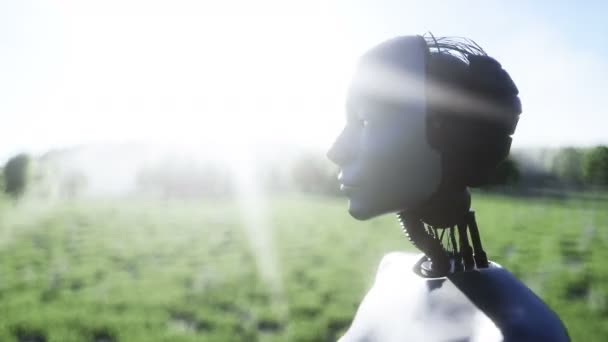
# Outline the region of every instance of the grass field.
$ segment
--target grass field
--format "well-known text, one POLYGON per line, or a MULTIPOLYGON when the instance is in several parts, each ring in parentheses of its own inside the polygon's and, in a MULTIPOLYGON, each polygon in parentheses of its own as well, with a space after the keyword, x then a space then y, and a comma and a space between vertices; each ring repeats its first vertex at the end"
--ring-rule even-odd
MULTIPOLYGON (((292 196, 275 198, 248 211, 230 202, 183 202, 109 201, 45 204, 23 203, 16 205, 4 202, 0 208, 0 341, 326 341, 335 340, 348 325, 360 300, 369 286, 379 261, 387 251, 411 249, 393 217, 389 216, 366 222, 358 222, 347 216, 343 199, 292 196)), ((608 341, 608 202, 549 201, 508 198, 475 194, 474 204, 486 249, 490 257, 515 273, 558 312, 567 326, 574 341, 608 341)))

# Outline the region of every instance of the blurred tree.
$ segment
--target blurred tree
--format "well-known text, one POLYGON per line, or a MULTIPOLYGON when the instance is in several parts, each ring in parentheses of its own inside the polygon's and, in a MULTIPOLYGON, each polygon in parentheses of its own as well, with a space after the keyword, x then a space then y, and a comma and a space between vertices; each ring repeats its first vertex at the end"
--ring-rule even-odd
POLYGON ((25 154, 18 154, 8 160, 4 167, 3 173, 4 179, 4 191, 8 194, 14 197, 18 197, 24 193, 27 183, 30 160, 29 156, 25 154))
POLYGON ((569 147, 569 148, 560 149, 555 157, 552 167, 552 172, 556 174, 563 183, 571 185, 581 185, 583 181, 583 167, 584 153, 579 149, 569 147))
POLYGON ((85 189, 87 184, 87 180, 86 176, 83 171, 75 170, 66 172, 62 177, 60 185, 60 189, 62 194, 68 198, 74 198, 82 194, 85 189))
POLYGON ((224 166, 210 162, 206 163, 201 163, 191 160, 180 160, 173 158, 167 158, 156 163, 147 165, 138 170, 136 178, 136 182, 138 191, 144 194, 151 195, 157 195, 167 199, 172 198, 178 198, 182 199, 191 198, 212 198, 223 197, 231 195, 233 191, 230 177, 230 173, 224 166))
POLYGON ((599 146, 590 150, 587 154, 584 161, 584 177, 586 184, 596 186, 608 186, 608 146, 599 146))
POLYGON ((513 185, 518 183, 520 176, 519 168, 517 162, 513 159, 509 157, 499 164, 495 171, 489 178, 488 185, 513 185))

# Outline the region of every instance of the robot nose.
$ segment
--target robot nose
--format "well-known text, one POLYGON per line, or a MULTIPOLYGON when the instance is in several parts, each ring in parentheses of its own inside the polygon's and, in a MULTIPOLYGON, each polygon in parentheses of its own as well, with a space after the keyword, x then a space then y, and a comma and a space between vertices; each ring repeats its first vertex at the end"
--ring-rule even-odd
POLYGON ((356 145, 352 140, 352 134, 349 134, 348 129, 349 128, 345 128, 337 138, 333 145, 328 151, 326 155, 333 162, 339 166, 343 166, 349 163, 355 156, 354 146, 356 145))

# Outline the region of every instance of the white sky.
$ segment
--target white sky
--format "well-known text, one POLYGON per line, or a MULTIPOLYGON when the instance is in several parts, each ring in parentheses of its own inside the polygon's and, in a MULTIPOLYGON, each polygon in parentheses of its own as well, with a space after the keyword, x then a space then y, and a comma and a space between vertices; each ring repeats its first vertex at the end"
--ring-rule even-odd
POLYGON ((397 35, 423 33, 430 30, 436 35, 461 35, 474 39, 506 68, 520 88, 524 108, 513 146, 589 145, 608 142, 603 97, 608 91, 608 27, 602 27, 595 13, 607 13, 602 3, 574 9, 555 1, 531 7, 527 2, 470 1, 268 1, 244 1, 35 0, 0 0, 0 158, 22 150, 38 153, 51 148, 91 142, 147 141, 196 146, 208 142, 239 144, 274 141, 323 147, 329 145, 344 121, 343 98, 350 73, 359 54, 376 43, 397 35))

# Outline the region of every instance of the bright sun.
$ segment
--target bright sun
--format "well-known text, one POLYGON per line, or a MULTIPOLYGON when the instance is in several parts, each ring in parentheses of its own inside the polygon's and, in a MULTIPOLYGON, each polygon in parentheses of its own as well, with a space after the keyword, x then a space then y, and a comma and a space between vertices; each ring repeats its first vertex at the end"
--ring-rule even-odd
POLYGON ((239 11, 234 11, 230 4, 184 1, 178 3, 112 0, 101 2, 67 1, 61 6, 47 4, 44 17, 22 24, 47 34, 39 37, 47 42, 44 70, 33 70, 40 86, 28 90, 29 98, 15 105, 24 120, 39 123, 31 129, 28 139, 33 139, 38 150, 86 142, 146 141, 162 144, 197 145, 245 145, 261 143, 290 143, 320 147, 329 145, 343 122, 343 95, 354 58, 331 24, 333 19, 305 9, 272 1, 238 2, 239 11), (280 11, 280 16, 268 15, 275 10, 280 11))

